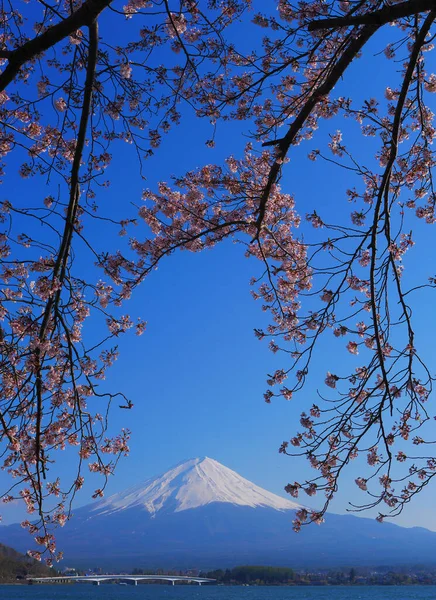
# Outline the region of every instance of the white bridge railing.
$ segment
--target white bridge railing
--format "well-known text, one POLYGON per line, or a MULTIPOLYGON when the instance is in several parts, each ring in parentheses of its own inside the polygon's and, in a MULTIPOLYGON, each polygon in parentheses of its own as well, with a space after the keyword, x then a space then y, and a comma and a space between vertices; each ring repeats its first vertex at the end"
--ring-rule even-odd
POLYGON ((200 585, 203 583, 212 583, 216 581, 215 579, 187 576, 157 575, 139 575, 117 574, 109 574, 107 575, 96 575, 80 576, 66 575, 51 577, 27 577, 29 584, 38 583, 36 584, 53 583, 84 582, 91 583, 98 585, 105 581, 112 581, 129 582, 133 585, 137 585, 139 581, 167 581, 175 585, 176 582, 183 582, 196 583, 200 585))

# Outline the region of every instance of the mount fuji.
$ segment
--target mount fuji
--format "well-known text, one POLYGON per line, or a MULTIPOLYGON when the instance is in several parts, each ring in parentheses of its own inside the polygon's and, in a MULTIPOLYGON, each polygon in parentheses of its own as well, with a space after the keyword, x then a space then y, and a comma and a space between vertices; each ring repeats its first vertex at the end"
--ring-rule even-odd
MULTIPOLYGON (((70 522, 57 532, 58 545, 63 551, 68 564, 81 567, 98 566, 111 569, 140 568, 224 568, 242 564, 260 564, 297 567, 315 566, 322 567, 369 565, 430 564, 436 561, 436 533, 422 528, 407 529, 389 523, 379 524, 373 520, 343 515, 327 514, 326 523, 319 527, 312 525, 295 534, 292 530, 293 515, 300 505, 262 489, 211 458, 196 458, 179 464, 162 475, 76 510, 70 522)), ((0 540, 24 552, 29 546, 29 535, 18 525, 0 527, 0 540)))
POLYGON ((153 517, 162 512, 180 512, 205 506, 215 503, 224 503, 237 506, 270 508, 279 511, 298 509, 301 505, 271 493, 257 486, 230 469, 210 458, 204 457, 189 460, 181 463, 157 478, 153 478, 99 502, 90 512, 94 515, 110 515, 122 511, 134 508, 139 508, 147 512, 153 517))

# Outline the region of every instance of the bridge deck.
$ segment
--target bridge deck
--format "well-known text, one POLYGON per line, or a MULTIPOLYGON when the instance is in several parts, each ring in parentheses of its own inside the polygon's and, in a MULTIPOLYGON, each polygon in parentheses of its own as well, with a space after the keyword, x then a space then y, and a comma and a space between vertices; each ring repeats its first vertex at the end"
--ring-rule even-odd
POLYGON ((36 583, 40 584, 47 583, 87 582, 97 585, 105 581, 118 580, 125 582, 129 581, 136 586, 139 581, 167 581, 175 585, 176 582, 181 582, 196 583, 200 585, 203 583, 215 583, 215 579, 187 576, 157 575, 142 575, 120 574, 106 574, 104 575, 72 576, 66 575, 51 577, 27 577, 29 583, 36 583))

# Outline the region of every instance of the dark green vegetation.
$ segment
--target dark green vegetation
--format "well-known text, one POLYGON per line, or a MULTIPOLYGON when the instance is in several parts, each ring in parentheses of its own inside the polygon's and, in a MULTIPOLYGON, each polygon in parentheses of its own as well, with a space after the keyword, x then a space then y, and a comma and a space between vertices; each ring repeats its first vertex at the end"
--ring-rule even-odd
POLYGON ((25 582, 27 576, 31 575, 36 576, 44 576, 53 575, 53 570, 24 555, 5 545, 0 544, 0 583, 25 582))
POLYGON ((239 566, 229 570, 220 569, 200 574, 203 576, 215 579, 220 583, 231 585, 245 584, 256 585, 412 585, 416 584, 423 585, 436 585, 436 567, 402 567, 396 568, 380 567, 347 568, 335 570, 325 569, 305 571, 282 567, 254 566, 239 566))
POLYGON ((256 566, 239 566, 232 569, 211 571, 204 576, 215 579, 220 583, 232 583, 243 584, 247 583, 276 584, 282 584, 294 582, 295 576, 293 569, 284 567, 256 566))

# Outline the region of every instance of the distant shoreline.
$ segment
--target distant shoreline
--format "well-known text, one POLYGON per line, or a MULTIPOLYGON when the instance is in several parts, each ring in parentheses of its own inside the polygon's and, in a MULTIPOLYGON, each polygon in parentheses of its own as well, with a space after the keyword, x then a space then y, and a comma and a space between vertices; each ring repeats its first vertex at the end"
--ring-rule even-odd
MULTIPOLYGON (((337 587, 346 588, 356 588, 369 587, 374 588, 378 587, 382 588, 389 587, 436 587, 436 582, 410 582, 406 583, 378 583, 374 584, 368 583, 346 583, 342 584, 320 583, 306 583, 272 584, 208 584, 200 587, 270 587, 286 587, 295 588, 308 587, 313 588, 326 587, 333 588, 337 587)), ((51 582, 34 584, 29 584, 26 582, 0 582, 0 587, 8 587, 12 586, 27 587, 35 587, 48 586, 53 587, 77 585, 86 586, 92 586, 92 583, 77 583, 73 582, 67 583, 55 583, 51 582)), ((99 587, 110 585, 119 585, 117 581, 102 582, 99 587)), ((138 583, 138 586, 160 586, 159 584, 153 583, 138 583)), ((175 584, 179 587, 199 587, 194 584, 175 584)), ((126 584, 135 587, 131 584, 126 584)))

